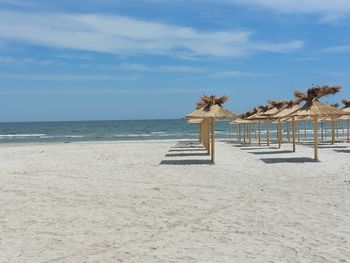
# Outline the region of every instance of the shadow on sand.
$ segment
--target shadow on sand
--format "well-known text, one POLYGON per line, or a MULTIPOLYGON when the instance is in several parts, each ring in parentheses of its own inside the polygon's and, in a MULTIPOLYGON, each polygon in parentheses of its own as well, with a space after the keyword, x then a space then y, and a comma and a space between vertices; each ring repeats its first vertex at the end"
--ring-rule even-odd
POLYGON ((212 162, 209 160, 201 160, 195 159, 191 160, 187 159, 188 160, 162 160, 160 163, 160 165, 212 165, 212 162))
POLYGON ((325 149, 329 148, 330 149, 344 149, 349 148, 348 146, 332 145, 326 145, 328 146, 324 145, 320 145, 322 146, 318 146, 318 148, 325 149))
POLYGON ((293 157, 291 158, 261 158, 260 160, 267 164, 285 163, 318 163, 319 161, 311 158, 305 157, 293 157))
POLYGON ((193 156, 208 156, 208 154, 206 153, 193 152, 191 153, 192 152, 189 152, 185 153, 171 153, 164 155, 167 157, 178 157, 193 156))
POLYGON ((252 147, 242 148, 239 150, 246 150, 244 151, 253 150, 264 150, 275 149, 279 149, 276 147, 271 147, 268 146, 264 147, 252 147))
POLYGON ((198 152, 202 151, 205 152, 203 151, 207 152, 208 151, 204 148, 197 148, 199 149, 195 148, 193 149, 189 149, 185 148, 187 149, 170 149, 169 152, 176 152, 174 153, 179 152, 198 152))
POLYGON ((339 153, 350 153, 350 149, 346 149, 348 150, 333 150, 339 153))
POLYGON ((274 154, 282 154, 291 153, 294 151, 286 150, 282 150, 280 151, 270 151, 254 152, 247 152, 249 153, 259 155, 274 154))

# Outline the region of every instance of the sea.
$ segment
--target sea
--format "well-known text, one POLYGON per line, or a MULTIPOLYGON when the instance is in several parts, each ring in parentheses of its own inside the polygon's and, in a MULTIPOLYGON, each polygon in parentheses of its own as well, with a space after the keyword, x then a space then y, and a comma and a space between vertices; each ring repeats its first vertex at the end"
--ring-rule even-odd
MULTIPOLYGON (((85 141, 106 141, 129 140, 158 140, 181 139, 191 139, 198 138, 198 124, 188 124, 185 119, 169 119, 167 120, 131 120, 85 121, 38 122, 26 122, 0 123, 0 143, 29 142, 62 142, 85 141)), ((216 122, 216 135, 219 138, 229 138, 230 128, 228 122, 221 122, 216 122)))
MULTIPOLYGON (((166 120, 130 120, 86 121, 72 121, 50 122, 24 122, 0 123, 0 143, 14 143, 37 142, 63 142, 86 141, 104 141, 137 140, 155 140, 186 139, 194 139, 198 138, 198 124, 188 124, 185 119, 170 119, 166 120)), ((237 130, 236 126, 229 125, 227 121, 217 121, 215 125, 215 136, 219 139, 237 139, 237 130)), ((270 132, 272 140, 276 135, 276 125, 272 125, 270 132)), ((312 136, 312 128, 310 122, 307 128, 307 137, 312 136)), ((265 127, 262 127, 262 137, 266 137, 265 127)), ((286 134, 286 127, 284 126, 284 134, 286 134)), ((301 131, 302 135, 305 132, 301 131)))

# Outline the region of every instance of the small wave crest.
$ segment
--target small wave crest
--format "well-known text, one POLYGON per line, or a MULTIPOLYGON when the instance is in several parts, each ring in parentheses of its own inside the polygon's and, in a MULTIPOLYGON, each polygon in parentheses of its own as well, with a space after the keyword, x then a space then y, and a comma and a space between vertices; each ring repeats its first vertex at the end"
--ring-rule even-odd
POLYGON ((1 133, 0 138, 23 138, 38 137, 46 136, 46 134, 2 134, 1 133))

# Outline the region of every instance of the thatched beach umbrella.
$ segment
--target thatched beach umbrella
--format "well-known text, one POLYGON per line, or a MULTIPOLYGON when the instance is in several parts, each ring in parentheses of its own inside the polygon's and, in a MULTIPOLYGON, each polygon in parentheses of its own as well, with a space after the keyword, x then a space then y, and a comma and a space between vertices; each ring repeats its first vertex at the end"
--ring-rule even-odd
MULTIPOLYGON (((330 118, 338 117, 344 114, 340 109, 331 106, 320 102, 319 99, 324 96, 335 94, 340 91, 340 86, 329 87, 331 86, 323 86, 319 87, 313 87, 308 89, 306 94, 299 92, 299 98, 307 102, 298 110, 292 114, 292 118, 299 117, 312 117, 313 121, 314 135, 314 159, 318 161, 318 119, 321 117, 332 117, 330 118)), ((293 143, 293 147, 295 147, 295 140, 293 143)))
MULTIPOLYGON (((257 112, 254 114, 248 117, 247 116, 247 120, 257 121, 258 123, 258 144, 261 145, 261 121, 267 119, 265 115, 264 117, 262 114, 267 111, 271 109, 274 106, 267 104, 269 105, 262 106, 258 106, 257 108, 257 112)), ((269 124, 267 120, 266 122, 266 138, 267 146, 269 146, 269 124)))
POLYGON ((342 102, 344 105, 344 107, 342 109, 343 112, 347 114, 347 115, 340 117, 339 120, 348 122, 347 123, 347 142, 350 142, 350 111, 350 101, 345 99, 343 99, 342 102))
POLYGON ((223 108, 222 104, 228 100, 228 97, 224 96, 218 98, 214 96, 207 96, 203 95, 200 100, 197 104, 197 110, 187 115, 188 118, 200 118, 206 120, 210 122, 211 130, 211 160, 214 164, 215 160, 215 133, 214 124, 216 118, 226 118, 234 116, 234 113, 224 108, 223 108))
POLYGON ((202 125, 203 119, 187 119, 187 123, 192 124, 199 124, 199 142, 203 143, 202 142, 202 125))
MULTIPOLYGON (((284 100, 280 100, 282 101, 268 101, 268 105, 272 106, 271 107, 271 108, 261 114, 262 117, 266 117, 266 126, 268 127, 273 116, 281 111, 287 106, 289 102, 284 100)), ((277 137, 278 135, 278 142, 280 135, 279 134, 280 122, 278 125, 277 137)), ((268 141, 267 145, 269 145, 269 135, 268 137, 268 141)), ((282 136, 282 133, 281 134, 282 136)))
POLYGON ((279 126, 278 133, 278 146, 280 149, 282 142, 282 120, 286 120, 287 123, 289 118, 290 118, 291 114, 295 113, 296 111, 300 109, 300 100, 296 99, 297 100, 292 100, 287 103, 287 106, 272 116, 278 120, 278 128, 279 126))
POLYGON ((235 119, 230 121, 229 124, 233 124, 237 125, 237 130, 238 140, 241 141, 241 130, 240 125, 248 125, 248 136, 246 136, 246 128, 244 128, 244 141, 246 141, 246 137, 248 137, 249 141, 249 144, 251 144, 252 140, 252 132, 251 125, 256 123, 254 121, 250 121, 245 119, 244 116, 246 116, 247 113, 240 115, 239 117, 235 119))

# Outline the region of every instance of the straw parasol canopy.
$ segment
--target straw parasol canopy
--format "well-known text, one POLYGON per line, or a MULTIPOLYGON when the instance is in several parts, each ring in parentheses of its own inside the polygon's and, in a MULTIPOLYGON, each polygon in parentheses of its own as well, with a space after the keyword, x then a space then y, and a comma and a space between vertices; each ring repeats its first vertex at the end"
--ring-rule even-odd
MULTIPOLYGON (((295 117, 313 117, 314 137, 314 159, 318 161, 318 119, 324 117, 332 117, 330 118, 338 117, 344 114, 343 111, 333 106, 322 103, 318 100, 322 97, 335 94, 339 92, 341 88, 340 86, 330 86, 326 85, 322 86, 318 86, 309 88, 306 93, 300 92, 295 92, 295 96, 301 100, 306 102, 301 108, 292 114, 292 119, 294 123, 295 117)), ((332 142, 334 142, 334 128, 332 134, 332 142)), ((295 147, 294 139, 293 137, 293 147, 295 147)))
POLYGON ((272 116, 273 118, 277 118, 277 119, 281 118, 282 119, 287 118, 292 114, 298 110, 300 109, 300 100, 293 100, 289 101, 286 107, 272 116))
MULTIPOLYGON (((205 134, 208 135, 207 142, 209 142, 209 129, 211 130, 211 160, 213 164, 215 161, 215 132, 214 123, 216 118, 226 118, 231 117, 235 115, 234 113, 226 109, 222 106, 229 98, 226 96, 219 97, 202 95, 199 102, 196 105, 196 110, 186 116, 187 118, 194 119, 198 118, 203 120, 203 123, 206 123, 207 125, 205 129, 205 134)), ((208 144, 208 151, 209 149, 209 143, 208 144)))
POLYGON ((299 110, 292 114, 292 116, 306 117, 309 116, 313 117, 314 116, 336 116, 336 115, 340 116, 344 114, 341 110, 331 105, 328 105, 320 102, 319 99, 324 96, 333 95, 340 91, 341 87, 337 86, 331 87, 327 85, 319 87, 313 87, 308 89, 306 94, 301 92, 295 92, 295 95, 302 101, 307 101, 299 110))
POLYGON ((235 115, 234 113, 222 107, 222 104, 228 100, 228 97, 224 96, 218 98, 214 96, 208 96, 202 95, 200 100, 197 104, 196 111, 193 112, 187 115, 188 118, 224 118, 231 117, 235 115))
POLYGON ((263 112, 264 113, 272 108, 273 106, 269 104, 265 105, 258 106, 257 108, 254 108, 257 110, 256 113, 253 114, 247 117, 248 120, 259 120, 267 118, 265 117, 267 116, 263 116, 263 112))
POLYGON ((350 101, 345 99, 343 99, 342 102, 344 105, 345 106, 341 108, 341 109, 346 116, 342 116, 338 119, 343 120, 349 120, 350 118, 350 101))
POLYGON ((261 116, 269 117, 273 115, 274 115, 282 110, 288 105, 289 101, 283 100, 279 101, 268 101, 268 106, 269 104, 271 108, 261 114, 261 116))

